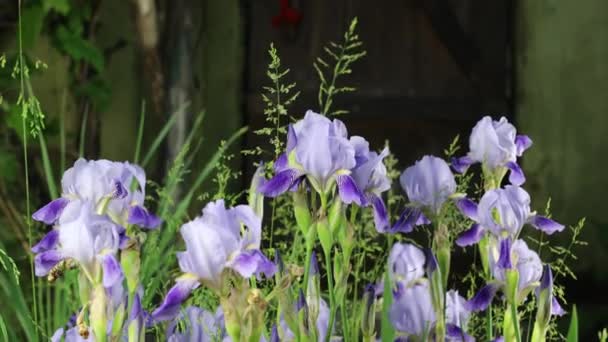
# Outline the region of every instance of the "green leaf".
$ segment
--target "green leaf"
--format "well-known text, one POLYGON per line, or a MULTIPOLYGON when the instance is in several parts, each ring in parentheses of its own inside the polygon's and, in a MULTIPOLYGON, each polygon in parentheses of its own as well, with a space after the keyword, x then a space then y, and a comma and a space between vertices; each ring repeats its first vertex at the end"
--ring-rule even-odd
POLYGON ((567 342, 578 342, 578 321, 576 305, 573 305, 572 314, 572 316, 567 336, 567 342))
POLYGON ((89 41, 84 39, 80 34, 70 30, 65 26, 59 26, 56 31, 55 34, 60 49, 77 61, 85 61, 92 65, 95 70, 99 72, 102 72, 104 68, 104 58, 102 52, 89 41))
POLYGON ((56 11, 60 14, 65 15, 69 13, 70 7, 69 0, 44 0, 43 3, 43 7, 45 12, 52 10, 56 11))
POLYGON ((39 5, 33 5, 24 8, 22 15, 22 22, 25 23, 22 27, 22 37, 24 48, 30 48, 34 46, 38 37, 40 34, 43 25, 45 14, 42 7, 39 5))
POLYGON ((110 104, 111 98, 111 89, 107 82, 100 77, 93 77, 85 83, 80 86, 76 91, 76 94, 85 96, 91 99, 96 109, 102 112, 106 110, 110 104))

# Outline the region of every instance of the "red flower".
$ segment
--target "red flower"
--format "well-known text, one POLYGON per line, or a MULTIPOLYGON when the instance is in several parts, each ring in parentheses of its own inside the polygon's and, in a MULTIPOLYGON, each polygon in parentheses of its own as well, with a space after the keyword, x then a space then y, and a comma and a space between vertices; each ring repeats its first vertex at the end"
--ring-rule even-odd
POLYGON ((289 6, 289 0, 279 0, 280 4, 280 10, 279 14, 273 17, 272 22, 273 27, 292 26, 294 27, 301 21, 301 12, 289 6))

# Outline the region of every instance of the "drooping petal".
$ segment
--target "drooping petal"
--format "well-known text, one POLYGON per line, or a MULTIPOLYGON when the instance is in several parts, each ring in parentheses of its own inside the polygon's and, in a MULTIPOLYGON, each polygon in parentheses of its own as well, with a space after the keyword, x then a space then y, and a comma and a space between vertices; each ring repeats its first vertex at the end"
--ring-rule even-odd
POLYGON ((562 308, 557 299, 554 295, 552 298, 551 309, 551 315, 562 316, 566 314, 567 312, 562 308))
POLYGON ((289 190, 294 183, 298 178, 302 176, 301 172, 297 170, 289 168, 279 172, 272 178, 268 181, 261 185, 257 190, 262 193, 268 197, 276 197, 280 195, 289 190))
POLYGON ((365 204, 365 199, 359 188, 357 186, 354 180, 350 175, 344 174, 340 174, 336 176, 336 181, 339 194, 341 199, 343 203, 348 204, 353 202, 360 206, 365 204))
POLYGON ((532 144, 532 140, 526 135, 517 135, 515 139, 516 150, 517 156, 521 156, 525 150, 526 151, 532 144))
POLYGON ((128 223, 138 225, 145 228, 153 229, 159 226, 163 222, 160 218, 153 214, 148 212, 145 208, 141 206, 135 205, 130 208, 129 212, 128 223))
POLYGON ((492 301, 496 293, 501 286, 497 284, 488 284, 481 289, 472 299, 468 300, 465 304, 465 308, 470 311, 475 312, 482 311, 486 309, 492 301))
POLYGON ((543 216, 535 215, 529 218, 529 222, 536 228, 544 232, 549 235, 550 235, 556 232, 561 232, 565 227, 565 226, 553 220, 543 216))
POLYGON ((50 225, 56 222, 63 210, 69 202, 69 200, 65 198, 61 197, 50 202, 44 206, 33 213, 32 218, 37 221, 50 225))
POLYGON ((245 278, 249 278, 253 275, 259 275, 263 273, 266 277, 271 277, 276 271, 276 266, 258 250, 249 250, 240 254, 231 262, 230 267, 232 268, 245 278))
POLYGON ((427 225, 431 224, 430 218, 429 220, 421 211, 420 215, 419 215, 415 225, 418 226, 423 225, 427 225))
POLYGON ((36 255, 34 260, 35 268, 35 276, 44 276, 48 274, 53 267, 63 259, 63 257, 59 251, 55 250, 50 250, 43 252, 36 255))
POLYGON ((121 281, 124 277, 122 269, 118 261, 114 255, 109 253, 107 253, 101 256, 101 262, 103 273, 103 277, 102 281, 105 288, 109 288, 121 281))
POLYGON ((511 242, 510 238, 506 238, 501 240, 500 243, 499 258, 497 263, 498 267, 502 268, 503 269, 511 269, 512 267, 511 256, 511 242))
POLYGON ((54 229, 49 232, 35 245, 30 249, 34 253, 39 253, 52 249, 57 245, 59 238, 59 231, 55 229, 54 229))
POLYGON ((418 221, 422 213, 419 208, 406 207, 403 212, 399 218, 391 228, 389 231, 393 233, 398 232, 408 233, 411 232, 418 221))
POLYGON ((516 162, 509 162, 505 165, 510 171, 509 180, 512 185, 521 186, 524 182, 525 184, 525 176, 522 169, 520 167, 516 162))
POLYGON ((454 156, 451 160, 451 166, 453 170, 461 174, 466 172, 468 169, 474 162, 471 158, 467 156, 463 156, 458 158, 454 156))
POLYGON ((288 167, 288 158, 286 153, 281 153, 274 163, 273 166, 274 171, 277 173, 287 169, 288 167))
POLYGON ((463 247, 470 246, 479 242, 482 238, 485 231, 479 224, 475 223, 467 230, 461 233, 458 237, 455 242, 458 246, 463 247))
POLYGON ((61 341, 64 334, 64 328, 58 328, 51 337, 51 342, 59 342, 61 341))
POLYGON ((478 221, 478 208, 476 203, 465 197, 461 198, 456 201, 456 205, 462 214, 476 222, 478 221))
POLYGON ((270 338, 270 342, 280 342, 277 326, 275 323, 272 328, 270 338))
POLYGON ((368 200, 371 204, 373 208, 374 221, 376 230, 381 233, 386 232, 389 225, 389 221, 387 209, 383 200, 380 196, 374 195, 370 195, 368 200))
POLYGON ((446 341, 455 342, 474 342, 475 340, 472 336, 468 335, 465 331, 456 325, 452 324, 447 324, 446 327, 446 337, 447 337, 446 341))
POLYGON ((176 284, 170 289, 162 303, 152 314, 152 318, 156 321, 161 321, 173 319, 177 316, 182 302, 189 296, 192 290, 199 286, 199 283, 196 278, 190 275, 185 275, 185 276, 178 278, 176 284))

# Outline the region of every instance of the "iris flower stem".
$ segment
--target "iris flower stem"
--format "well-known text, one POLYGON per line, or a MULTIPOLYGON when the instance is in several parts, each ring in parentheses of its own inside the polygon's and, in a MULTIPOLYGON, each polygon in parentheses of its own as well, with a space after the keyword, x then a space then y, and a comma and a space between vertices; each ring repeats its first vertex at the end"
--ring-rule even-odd
POLYGON ((349 333, 350 329, 348 322, 346 311, 346 303, 343 297, 341 305, 340 306, 340 311, 342 323, 342 326, 343 338, 348 341, 350 337, 349 333))
POLYGON ((331 335, 336 313, 336 307, 334 291, 333 276, 333 270, 330 257, 331 251, 327 251, 325 254, 325 259, 327 276, 328 288, 330 304, 330 316, 328 328, 326 333, 325 340, 327 342, 330 340, 331 335))
POLYGON ((304 274, 304 293, 308 293, 307 292, 310 270, 310 261, 312 254, 312 248, 313 244, 307 242, 306 245, 306 258, 304 262, 305 267, 304 274))
POLYGON ((491 303, 487 310, 486 315, 486 330, 487 338, 488 340, 492 340, 494 338, 493 335, 493 325, 492 308, 491 303))

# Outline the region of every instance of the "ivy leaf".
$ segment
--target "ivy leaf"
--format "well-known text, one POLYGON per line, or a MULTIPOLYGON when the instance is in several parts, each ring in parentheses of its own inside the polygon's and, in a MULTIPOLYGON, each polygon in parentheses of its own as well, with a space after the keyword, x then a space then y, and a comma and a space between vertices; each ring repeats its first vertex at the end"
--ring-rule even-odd
POLYGON ((83 37, 76 33, 67 29, 65 26, 59 26, 55 35, 60 49, 77 61, 84 61, 92 65, 95 70, 99 72, 102 72, 104 68, 104 58, 102 52, 89 41, 84 39, 83 37))
POLYGON ((65 15, 69 12, 70 8, 69 0, 44 0, 43 3, 43 7, 45 12, 47 12, 53 10, 60 14, 65 15))

